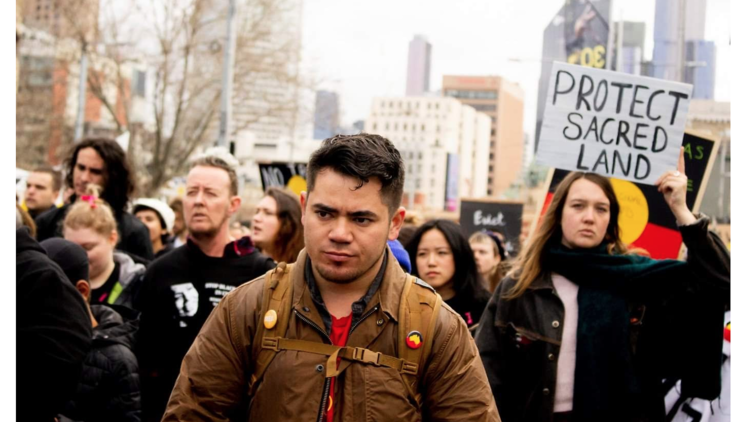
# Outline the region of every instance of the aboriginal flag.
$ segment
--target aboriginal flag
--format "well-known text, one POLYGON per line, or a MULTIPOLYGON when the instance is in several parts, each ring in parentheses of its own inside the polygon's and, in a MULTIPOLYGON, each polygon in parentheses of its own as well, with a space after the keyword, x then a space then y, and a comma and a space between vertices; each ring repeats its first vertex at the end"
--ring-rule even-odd
MULTIPOLYGON (((654 185, 642 184, 611 178, 612 184, 621 207, 621 215, 619 220, 622 240, 629 245, 647 250, 653 259, 678 259, 682 241, 675 219, 664 198, 654 185)), ((713 140, 703 138, 686 132, 683 139, 685 162, 685 172, 688 178, 687 206, 695 213, 700 188, 704 182, 704 178, 708 178, 713 164, 714 150, 717 146, 713 140)), ((548 188, 541 215, 545 213, 551 202, 555 188, 570 171, 553 169, 552 180, 548 188)))

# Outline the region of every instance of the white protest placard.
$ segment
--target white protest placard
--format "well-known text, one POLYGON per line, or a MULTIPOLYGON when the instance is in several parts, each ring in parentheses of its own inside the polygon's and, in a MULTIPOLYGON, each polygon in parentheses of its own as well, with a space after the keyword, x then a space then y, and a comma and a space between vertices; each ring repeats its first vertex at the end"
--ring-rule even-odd
POLYGON ((553 64, 536 159, 538 163, 565 170, 589 172, 651 185, 666 171, 676 169, 693 86, 687 84, 556 62, 553 64))

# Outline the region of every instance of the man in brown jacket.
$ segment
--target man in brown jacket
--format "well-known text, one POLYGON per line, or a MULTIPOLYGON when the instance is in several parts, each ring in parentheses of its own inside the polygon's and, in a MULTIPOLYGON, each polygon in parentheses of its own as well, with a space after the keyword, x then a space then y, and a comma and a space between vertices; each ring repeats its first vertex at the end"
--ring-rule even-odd
POLYGON ((404 181, 404 169, 400 154, 387 138, 364 134, 328 138, 311 158, 308 167, 308 192, 301 195, 306 250, 302 251, 296 264, 277 269, 289 286, 291 311, 287 319, 266 308, 276 299, 275 291, 263 301, 268 284, 265 276, 246 283, 224 297, 205 324, 185 358, 163 420, 168 421, 463 421, 500 421, 499 415, 476 347, 463 320, 444 303, 436 310, 433 330, 411 331, 403 342, 398 328, 413 327, 416 314, 403 312, 402 293, 415 289, 419 294, 416 304, 435 303, 436 293, 403 272, 385 242, 397 238, 406 211, 400 206, 404 181), (273 359, 257 377, 258 357, 253 339, 262 338, 265 347, 271 328, 281 335, 273 359), (425 354, 412 386, 401 377, 407 365, 399 357, 406 348, 417 350, 424 345, 425 354), (343 347, 354 354, 320 352, 337 346, 343 347))

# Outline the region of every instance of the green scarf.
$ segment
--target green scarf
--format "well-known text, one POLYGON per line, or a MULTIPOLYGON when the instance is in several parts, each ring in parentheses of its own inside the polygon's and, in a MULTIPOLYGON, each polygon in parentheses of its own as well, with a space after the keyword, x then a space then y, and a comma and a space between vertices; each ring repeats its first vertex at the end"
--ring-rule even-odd
POLYGON ((638 382, 630 346, 630 311, 628 307, 629 300, 644 300, 653 295, 659 295, 674 285, 673 281, 688 275, 686 263, 674 260, 656 260, 634 255, 609 255, 604 246, 583 250, 572 250, 559 245, 549 249, 544 258, 546 267, 578 285, 578 318, 573 412, 576 421, 627 420, 643 412, 638 405, 642 400, 643 391, 638 382))

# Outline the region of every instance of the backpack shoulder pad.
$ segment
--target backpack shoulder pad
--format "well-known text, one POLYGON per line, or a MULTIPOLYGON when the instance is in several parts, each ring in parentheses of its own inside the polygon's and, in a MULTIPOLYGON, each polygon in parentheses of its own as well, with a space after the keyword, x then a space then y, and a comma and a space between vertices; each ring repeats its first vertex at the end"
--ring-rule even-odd
POLYGON ((427 283, 419 278, 417 277, 415 277, 415 283, 420 286, 426 288, 430 290, 434 293, 436 293, 435 289, 427 283))

